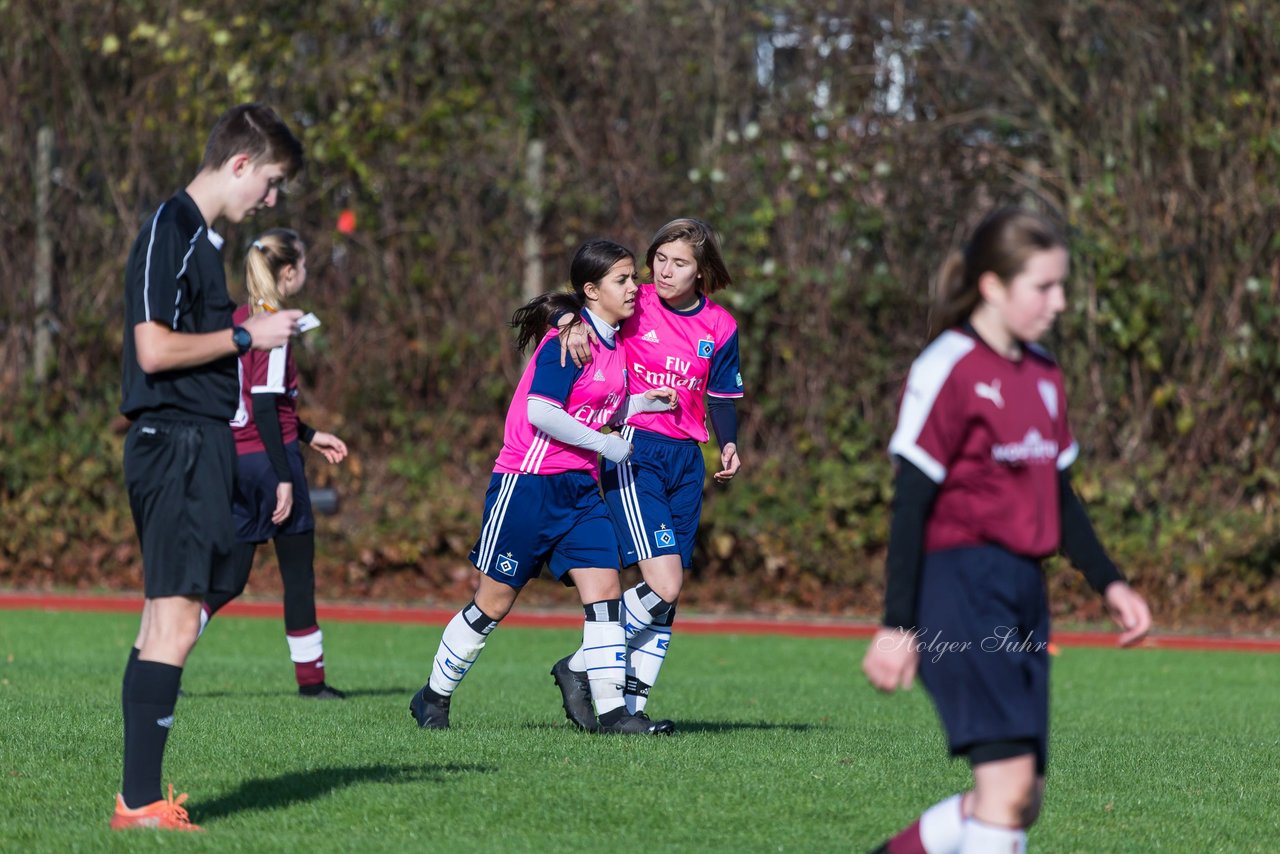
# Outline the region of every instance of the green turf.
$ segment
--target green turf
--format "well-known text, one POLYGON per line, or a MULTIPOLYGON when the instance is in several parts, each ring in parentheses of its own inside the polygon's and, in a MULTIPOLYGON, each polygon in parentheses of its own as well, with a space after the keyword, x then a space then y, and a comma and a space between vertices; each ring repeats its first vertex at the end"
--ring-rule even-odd
MULTIPOLYGON (((576 643, 570 631, 500 629, 454 701, 450 732, 419 731, 407 712, 408 700, 427 675, 440 628, 328 622, 324 627, 330 679, 351 694, 345 703, 297 700, 280 625, 270 620, 220 617, 189 660, 165 768, 206 834, 111 833, 106 827, 120 775, 120 676, 137 622, 132 615, 0 612, 0 844, 4 850, 483 851, 865 851, 914 818, 921 809, 966 785, 967 767, 945 759, 941 735, 923 691, 885 698, 868 688, 857 669, 866 642, 765 637, 677 635, 651 710, 679 722, 675 738, 601 737, 573 732, 564 721, 548 667, 576 643)), ((1053 737, 1048 791, 1041 821, 1030 833, 1034 850, 1056 852, 1275 851, 1280 806, 1280 660, 1264 654, 1068 649, 1055 661, 1053 737)))

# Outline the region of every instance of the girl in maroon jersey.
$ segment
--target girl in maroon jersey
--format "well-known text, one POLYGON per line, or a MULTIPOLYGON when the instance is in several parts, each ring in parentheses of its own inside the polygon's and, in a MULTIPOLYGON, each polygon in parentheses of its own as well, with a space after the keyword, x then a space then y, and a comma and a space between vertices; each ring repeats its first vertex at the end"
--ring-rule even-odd
MULTIPOLYGON (((251 351, 240 357, 241 401, 232 426, 236 442, 238 466, 233 511, 237 531, 235 592, 213 592, 206 597, 201 618, 201 631, 216 612, 244 591, 258 544, 273 541, 283 584, 286 637, 301 698, 344 699, 344 693, 326 684, 321 630, 316 619, 314 565, 315 525, 300 445, 306 442, 330 463, 339 463, 348 455, 345 443, 333 434, 313 429, 297 418, 297 372, 290 344, 268 351, 251 351)), ((305 246, 295 231, 276 227, 262 234, 250 247, 246 260, 246 286, 250 301, 234 312, 237 325, 253 314, 276 312, 304 286, 307 276, 305 246)))
POLYGON ((1061 371, 1050 355, 1036 344, 1063 309, 1068 257, 1065 239, 1048 219, 1023 209, 1003 208, 986 216, 963 250, 951 254, 940 273, 931 342, 912 365, 890 447, 896 467, 894 511, 890 535, 884 620, 864 657, 863 670, 872 685, 885 692, 911 687, 917 668, 937 710, 953 756, 966 755, 973 771, 973 789, 938 803, 879 850, 891 852, 1021 852, 1040 808, 1047 756, 1049 614, 1039 560, 1061 548, 1105 600, 1122 633, 1119 644, 1129 647, 1145 636, 1152 622, 1146 601, 1129 587, 1100 544, 1067 474, 1079 451, 1068 426, 1061 371))

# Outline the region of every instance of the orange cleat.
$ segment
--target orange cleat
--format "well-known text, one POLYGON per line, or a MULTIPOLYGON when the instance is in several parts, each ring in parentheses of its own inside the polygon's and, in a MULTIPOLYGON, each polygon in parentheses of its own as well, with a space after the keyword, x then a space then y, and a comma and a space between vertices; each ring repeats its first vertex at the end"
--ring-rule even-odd
POLYGON ((170 783, 167 800, 160 800, 136 809, 127 808, 122 796, 118 793, 115 810, 110 823, 111 829, 116 830, 136 828, 148 828, 162 830, 193 831, 202 831, 202 828, 190 822, 187 810, 181 806, 189 796, 182 792, 175 801, 173 794, 173 787, 170 783))

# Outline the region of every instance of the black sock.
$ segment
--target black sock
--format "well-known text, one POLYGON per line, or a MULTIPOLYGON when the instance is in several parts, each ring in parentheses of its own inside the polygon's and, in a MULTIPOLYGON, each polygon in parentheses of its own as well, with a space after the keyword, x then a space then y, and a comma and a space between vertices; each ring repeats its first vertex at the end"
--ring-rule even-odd
POLYGON ((286 631, 297 632, 317 625, 314 566, 315 539, 313 531, 300 534, 278 536, 273 540, 283 586, 284 616, 286 631))
POLYGON ((158 662, 134 659, 131 678, 125 682, 123 701, 125 742, 124 769, 122 793, 127 807, 138 808, 162 799, 161 777, 164 749, 173 721, 182 668, 158 662))
POLYGON ((140 652, 137 647, 132 647, 128 657, 122 680, 122 706, 129 686, 132 680, 132 676, 138 656, 140 652))
MULTIPOLYGON (((132 676, 139 653, 138 647, 132 647, 130 651, 126 666, 122 679, 121 704, 123 719, 129 687, 132 681, 132 676)), ((129 751, 129 734, 127 726, 124 731, 124 749, 126 756, 129 751)))

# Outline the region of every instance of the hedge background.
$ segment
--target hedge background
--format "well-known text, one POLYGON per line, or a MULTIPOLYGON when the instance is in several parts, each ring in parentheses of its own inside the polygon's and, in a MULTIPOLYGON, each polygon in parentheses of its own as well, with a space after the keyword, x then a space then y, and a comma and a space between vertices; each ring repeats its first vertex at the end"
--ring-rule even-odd
MULTIPOLYGON (((466 594, 482 496, 521 359, 504 324, 528 289, 560 286, 573 248, 588 236, 609 235, 643 251, 655 228, 676 215, 699 215, 718 226, 736 286, 722 297, 743 331, 742 475, 726 490, 709 484, 696 571, 685 602, 701 609, 874 615, 878 608, 891 473, 885 453, 899 387, 925 333, 931 271, 988 206, 1013 201, 1059 212, 1073 232, 1069 307, 1050 343, 1067 369, 1074 427, 1084 448, 1075 479, 1109 548, 1155 604, 1160 625, 1268 630, 1280 598, 1277 527, 1278 199, 1280 179, 1280 7, 1268 2, 986 2, 978 13, 957 2, 477 0, 265 2, 251 15, 238 2, 0 2, 0 431, 0 584, 25 587, 140 588, 139 560, 121 478, 118 397, 123 260, 144 217, 194 173, 209 126, 226 107, 250 99, 271 103, 305 140, 309 166, 276 210, 225 231, 232 291, 243 281, 242 254, 257 229, 289 224, 307 237, 311 278, 301 301, 326 321, 300 352, 306 419, 346 437, 354 455, 338 469, 310 457, 312 483, 336 486, 345 509, 320 525, 321 596, 454 602, 466 594), (40 128, 52 133, 53 166, 47 214, 36 204, 40 128), (42 228, 47 229, 53 302, 36 306, 42 228), (52 358, 43 376, 35 355, 38 329, 52 330, 52 358), (355 234, 336 231, 337 213, 350 207, 359 217, 355 234)), ((1092 620, 1100 606, 1072 570, 1052 563, 1053 602, 1060 616, 1092 620)), ((273 590, 274 571, 255 575, 254 591, 273 590)), ((546 601, 569 601, 551 585, 535 585, 546 601)))

